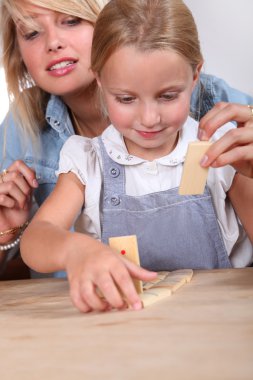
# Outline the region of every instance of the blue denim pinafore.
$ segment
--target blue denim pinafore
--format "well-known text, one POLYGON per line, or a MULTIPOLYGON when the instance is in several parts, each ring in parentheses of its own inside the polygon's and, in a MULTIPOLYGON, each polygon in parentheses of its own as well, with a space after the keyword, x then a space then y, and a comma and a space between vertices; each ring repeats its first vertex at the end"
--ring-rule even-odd
POLYGON ((103 165, 104 179, 102 230, 102 241, 108 245, 108 237, 131 235, 137 236, 141 266, 147 269, 156 271, 173 270, 184 268, 201 269, 226 268, 231 267, 218 224, 209 189, 206 187, 204 194, 191 196, 178 196, 178 188, 163 191, 140 196, 130 196, 125 194, 125 168, 111 159, 107 153, 101 138, 99 137, 103 165))

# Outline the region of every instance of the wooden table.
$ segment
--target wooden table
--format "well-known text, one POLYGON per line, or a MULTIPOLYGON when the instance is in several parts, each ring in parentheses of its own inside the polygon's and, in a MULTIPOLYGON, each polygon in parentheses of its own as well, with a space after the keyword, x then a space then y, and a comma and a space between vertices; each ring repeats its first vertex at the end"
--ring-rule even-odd
POLYGON ((184 286, 169 298, 138 312, 126 311, 84 315, 78 312, 71 304, 68 294, 68 285, 66 281, 54 279, 13 281, 0 283, 0 380, 20 380, 77 379, 88 380, 99 379, 108 380, 141 379, 204 380, 253 380, 253 268, 242 269, 207 271, 195 271, 191 283, 184 286))

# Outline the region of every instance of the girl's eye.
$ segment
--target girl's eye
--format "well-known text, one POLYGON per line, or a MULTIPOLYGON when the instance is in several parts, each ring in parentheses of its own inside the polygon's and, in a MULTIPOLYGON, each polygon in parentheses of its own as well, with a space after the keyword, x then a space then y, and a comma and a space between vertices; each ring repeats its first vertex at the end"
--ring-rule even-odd
POLYGON ((167 93, 160 95, 160 98, 166 101, 168 101, 176 99, 178 95, 177 93, 167 93))
POLYGON ((115 98, 117 102, 124 104, 128 104, 133 102, 135 98, 131 96, 116 96, 116 98, 115 98))

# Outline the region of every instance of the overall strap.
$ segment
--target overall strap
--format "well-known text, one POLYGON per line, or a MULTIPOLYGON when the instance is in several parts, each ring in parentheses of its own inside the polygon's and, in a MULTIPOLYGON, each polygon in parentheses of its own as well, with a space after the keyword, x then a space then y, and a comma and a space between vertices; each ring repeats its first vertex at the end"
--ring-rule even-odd
POLYGON ((106 151, 101 135, 100 137, 99 135, 98 140, 100 147, 103 167, 104 189, 104 206, 119 204, 120 202, 120 195, 125 194, 125 170, 124 166, 112 160, 106 151))

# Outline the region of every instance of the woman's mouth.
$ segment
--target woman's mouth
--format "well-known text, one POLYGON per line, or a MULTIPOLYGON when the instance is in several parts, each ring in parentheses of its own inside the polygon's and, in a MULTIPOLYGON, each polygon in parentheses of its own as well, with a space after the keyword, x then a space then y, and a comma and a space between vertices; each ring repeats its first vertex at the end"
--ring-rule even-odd
POLYGON ((75 69, 77 62, 77 60, 67 58, 65 59, 64 59, 52 62, 50 63, 52 64, 48 65, 47 70, 50 74, 51 75, 56 77, 60 77, 68 74, 75 69))

